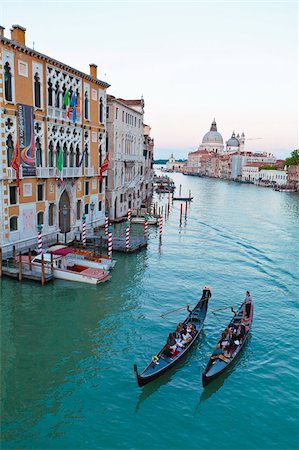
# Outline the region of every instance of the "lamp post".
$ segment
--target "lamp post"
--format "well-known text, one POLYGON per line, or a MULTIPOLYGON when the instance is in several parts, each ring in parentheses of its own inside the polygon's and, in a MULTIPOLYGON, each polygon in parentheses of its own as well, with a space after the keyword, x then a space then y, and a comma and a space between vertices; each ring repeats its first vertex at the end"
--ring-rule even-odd
POLYGON ((65 246, 67 242, 67 233, 66 229, 67 229, 66 225, 68 209, 66 205, 67 204, 64 204, 62 210, 63 217, 64 221, 64 226, 65 242, 65 246))
POLYGON ((91 222, 92 236, 94 235, 93 220, 93 216, 95 205, 95 204, 93 201, 90 205, 91 215, 91 222))

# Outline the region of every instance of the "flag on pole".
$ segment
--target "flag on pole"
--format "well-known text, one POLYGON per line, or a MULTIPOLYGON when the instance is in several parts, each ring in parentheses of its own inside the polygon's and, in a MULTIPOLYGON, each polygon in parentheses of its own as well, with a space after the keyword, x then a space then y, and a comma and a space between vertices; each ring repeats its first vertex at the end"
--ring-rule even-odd
POLYGON ((18 141, 15 146, 13 156, 12 155, 11 167, 15 170, 16 174, 16 179, 18 192, 20 195, 20 173, 19 154, 19 148, 18 141))
POLYGON ((70 104, 70 91, 68 88, 67 90, 64 97, 63 102, 63 103, 67 108, 70 104))
POLYGON ((81 156, 81 159, 80 159, 78 167, 81 167, 83 162, 85 153, 86 153, 87 149, 84 149, 81 156))
POLYGON ((107 171, 109 164, 109 154, 107 153, 105 158, 103 162, 101 167, 100 168, 100 173, 99 178, 102 183, 103 177, 103 173, 107 171))
POLYGON ((78 93, 77 96, 77 103, 76 107, 77 111, 77 116, 79 117, 81 115, 80 106, 80 93, 78 93))
POLYGON ((71 100, 71 104, 73 115, 73 123, 77 122, 76 121, 77 110, 78 98, 76 93, 73 94, 75 95, 73 95, 71 100))
POLYGON ((59 149, 59 153, 57 161, 57 168, 59 172, 60 176, 60 181, 62 184, 63 180, 63 150, 61 149, 59 149))

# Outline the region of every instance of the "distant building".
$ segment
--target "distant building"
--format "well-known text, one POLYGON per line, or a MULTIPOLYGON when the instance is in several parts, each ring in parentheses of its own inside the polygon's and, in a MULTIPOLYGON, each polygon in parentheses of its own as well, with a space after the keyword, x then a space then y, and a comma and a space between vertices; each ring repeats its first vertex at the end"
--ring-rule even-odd
POLYGON ((109 150, 108 185, 106 191, 106 208, 109 213, 109 218, 113 220, 127 215, 128 209, 135 211, 141 207, 143 202, 146 202, 152 193, 153 183, 153 163, 154 141, 150 136, 150 126, 143 123, 144 111, 144 99, 131 100, 127 100, 109 95, 107 97, 107 127, 109 150))
POLYGON ((166 165, 166 170, 169 171, 180 171, 180 172, 186 169, 187 165, 187 163, 182 161, 176 161, 174 156, 173 153, 172 153, 166 165))
POLYGON ((295 190, 299 191, 299 165, 292 165, 288 167, 288 171, 287 184, 294 189, 297 189, 295 190))
POLYGON ((222 154, 224 149, 223 140, 223 139, 221 135, 217 130, 217 125, 214 117, 214 119, 209 130, 203 137, 202 142, 199 147, 198 150, 202 150, 210 152, 217 154, 222 154))
POLYGON ((241 138, 239 134, 236 136, 235 137, 235 132, 233 132, 231 137, 226 143, 226 152, 231 153, 238 152, 242 152, 244 151, 245 143, 245 136, 244 131, 241 136, 241 138))
POLYGON ((259 171, 259 177, 258 184, 271 184, 279 186, 285 186, 287 183, 287 175, 288 175, 286 170, 273 170, 263 169, 259 171))

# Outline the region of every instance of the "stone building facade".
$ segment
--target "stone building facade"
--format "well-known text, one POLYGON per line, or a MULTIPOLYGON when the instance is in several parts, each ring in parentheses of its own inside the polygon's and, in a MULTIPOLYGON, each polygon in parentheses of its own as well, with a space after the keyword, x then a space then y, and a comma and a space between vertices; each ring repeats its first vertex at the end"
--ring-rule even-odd
POLYGON ((154 142, 150 135, 150 126, 144 126, 144 103, 143 99, 131 100, 127 100, 109 95, 107 97, 107 126, 109 153, 108 184, 106 194, 106 208, 109 213, 109 218, 112 220, 118 219, 127 215, 128 209, 136 212, 151 195, 153 182, 153 160, 154 142))
POLYGON ((98 225, 104 223, 105 184, 99 181, 99 171, 106 152, 106 90, 110 85, 97 78, 97 66, 90 63, 90 74, 84 73, 26 46, 25 28, 13 24, 10 40, 4 36, 4 29, 0 28, 0 117, 1 139, 0 178, 0 244, 5 252, 14 244, 20 249, 36 246, 37 224, 42 225, 44 242, 52 242, 58 238, 70 240, 82 222, 82 214, 86 215, 87 223, 98 225))

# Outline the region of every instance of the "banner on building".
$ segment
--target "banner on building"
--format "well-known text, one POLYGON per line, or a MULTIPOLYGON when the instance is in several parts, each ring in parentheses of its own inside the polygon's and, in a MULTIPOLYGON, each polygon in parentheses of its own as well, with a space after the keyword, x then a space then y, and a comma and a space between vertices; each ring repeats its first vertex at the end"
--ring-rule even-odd
POLYGON ((22 167, 23 176, 27 177, 36 175, 35 147, 34 140, 34 132, 33 111, 33 107, 28 105, 18 104, 18 114, 19 136, 20 163, 22 167))

